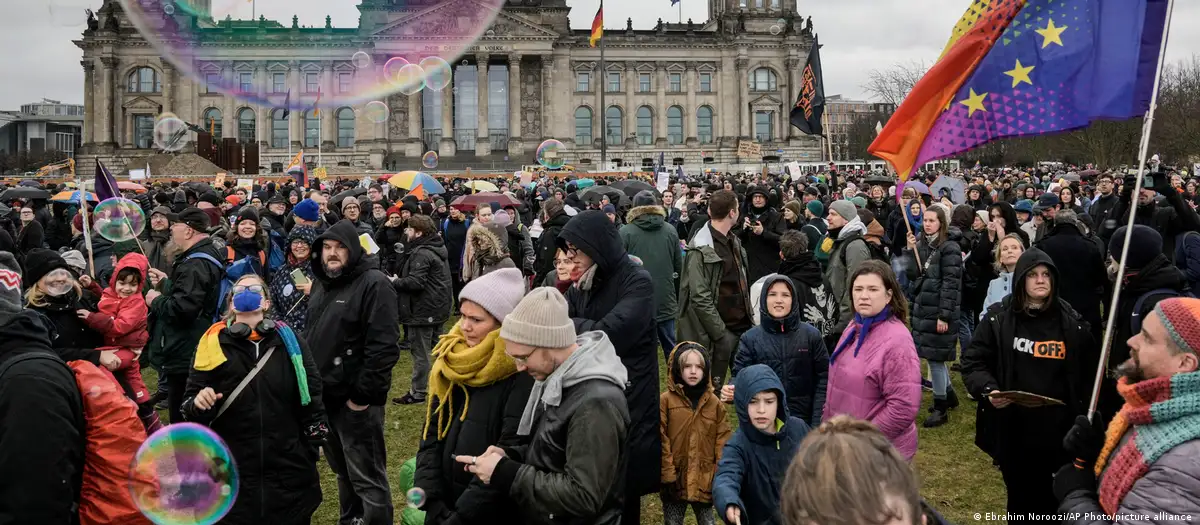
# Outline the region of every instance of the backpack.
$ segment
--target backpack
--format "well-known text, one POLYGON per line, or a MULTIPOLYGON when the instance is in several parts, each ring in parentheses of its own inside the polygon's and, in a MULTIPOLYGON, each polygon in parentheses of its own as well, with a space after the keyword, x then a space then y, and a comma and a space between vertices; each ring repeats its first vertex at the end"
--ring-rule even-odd
POLYGON ((251 264, 249 257, 231 264, 228 269, 219 261, 207 253, 199 252, 186 256, 185 260, 200 259, 205 260, 217 266, 222 271, 223 276, 219 290, 218 301, 218 306, 213 315, 213 322, 220 322, 222 315, 222 310, 224 299, 236 279, 249 272, 239 273, 232 282, 229 277, 235 268, 242 268, 251 264))
POLYGON ((1159 288, 1144 293, 1136 299, 1130 319, 1131 335, 1137 335, 1141 330, 1143 321, 1146 315, 1161 301, 1169 298, 1178 297, 1194 297, 1193 293, 1186 291, 1182 292, 1178 290, 1167 288, 1159 288))
MULTIPOLYGON (((869 259, 882 261, 890 265, 890 259, 885 248, 880 244, 873 243, 863 237, 849 242, 854 242, 860 240, 865 243, 869 255, 869 259)), ((846 248, 841 253, 841 257, 843 265, 846 265, 846 248)), ((855 269, 847 268, 848 273, 852 272, 855 269)))
POLYGON ((110 371, 85 361, 72 361, 66 364, 56 355, 46 352, 30 352, 13 357, 0 367, 0 378, 14 365, 27 360, 40 359, 52 360, 70 368, 81 397, 84 417, 82 434, 85 438, 85 450, 78 502, 78 522, 82 525, 150 525, 151 521, 144 516, 133 500, 130 489, 131 484, 154 486, 157 482, 151 478, 130 479, 131 467, 141 444, 147 439, 145 428, 137 414, 137 407, 125 394, 110 371))
MULTIPOLYGON (((227 245, 226 250, 226 258, 227 262, 231 263, 236 260, 236 253, 233 247, 227 245)), ((260 249, 258 253, 259 265, 263 268, 267 268, 267 253, 260 249)), ((246 258, 250 258, 248 255, 246 258)))
POLYGON ((1196 263, 1200 263, 1200 261, 1188 261, 1189 250, 1187 248, 1200 242, 1200 233, 1193 231, 1187 231, 1176 236, 1174 258, 1175 266, 1188 277, 1189 285, 1195 294, 1200 286, 1200 279, 1194 281, 1189 274, 1189 262, 1196 263))
MULTIPOLYGON (((441 230, 443 240, 447 238, 448 227, 450 222, 449 218, 444 219, 441 230)), ((464 222, 467 229, 469 229, 471 225, 471 220, 469 217, 464 219, 464 222)))

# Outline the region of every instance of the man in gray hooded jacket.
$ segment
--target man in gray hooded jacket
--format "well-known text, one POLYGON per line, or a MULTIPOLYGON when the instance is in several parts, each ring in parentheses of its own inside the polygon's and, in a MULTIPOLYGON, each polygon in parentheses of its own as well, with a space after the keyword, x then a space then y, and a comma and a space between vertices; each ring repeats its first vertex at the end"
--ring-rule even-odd
POLYGON ((528 372, 536 381, 518 428, 519 435, 532 437, 529 445, 505 449, 493 446, 480 456, 456 456, 456 460, 486 483, 508 493, 523 511, 525 523, 558 523, 566 521, 599 525, 618 525, 621 521, 625 491, 624 485, 627 457, 627 434, 630 418, 623 390, 627 380, 627 373, 606 334, 598 330, 576 335, 565 298, 553 287, 534 288, 506 318, 500 334, 506 345, 506 353, 516 362, 518 370, 528 372))

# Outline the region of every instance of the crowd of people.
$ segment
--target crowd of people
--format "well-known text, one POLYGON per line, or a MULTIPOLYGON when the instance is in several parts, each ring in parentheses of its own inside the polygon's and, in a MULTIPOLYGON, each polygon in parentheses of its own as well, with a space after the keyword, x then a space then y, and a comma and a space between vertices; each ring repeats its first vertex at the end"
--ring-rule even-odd
POLYGON ((90 509, 102 484, 93 461, 127 462, 130 450, 104 450, 97 433, 118 434, 135 444, 167 425, 188 421, 207 426, 223 439, 238 467, 241 490, 222 524, 308 524, 323 499, 317 466, 322 456, 336 476, 339 525, 391 525, 397 519, 387 461, 384 416, 388 404, 423 406, 419 444, 412 484, 424 492, 425 523, 646 523, 641 498, 656 493, 667 525, 682 524, 689 507, 699 524, 945 524, 945 518, 920 496, 914 465, 920 425, 936 433, 964 403, 975 404, 975 444, 991 458, 1007 490, 1009 513, 1085 523, 1163 523, 1200 515, 1200 298, 1200 217, 1193 183, 1161 168, 1137 196, 1125 174, 1040 169, 919 174, 898 190, 891 178, 863 172, 783 175, 710 174, 672 177, 666 188, 587 179, 496 180, 500 192, 476 194, 459 179, 444 178, 445 193, 415 196, 382 180, 344 180, 307 188, 271 182, 250 188, 161 182, 127 195, 149 218, 137 240, 87 234, 79 205, 34 199, 7 202, 0 217, 0 471, 19 474, 0 478, 0 524, 99 523, 90 509), (409 391, 390 391, 402 351, 411 355, 409 391), (1105 323, 1113 323, 1112 353, 1100 362, 1105 323), (106 374, 108 389, 83 388, 96 371, 106 374), (1094 415, 1089 409, 1098 368, 1104 371, 1094 415), (142 380, 149 368, 158 373, 156 390, 142 380), (931 391, 930 411, 921 415, 923 391, 931 391), (1106 302, 1116 285, 1122 290, 1114 309, 1106 302))

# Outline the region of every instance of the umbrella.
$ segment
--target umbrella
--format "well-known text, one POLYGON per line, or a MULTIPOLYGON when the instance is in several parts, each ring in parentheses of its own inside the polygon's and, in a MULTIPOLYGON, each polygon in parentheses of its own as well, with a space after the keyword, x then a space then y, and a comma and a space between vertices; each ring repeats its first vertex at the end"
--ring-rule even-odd
POLYGON ((450 206, 461 211, 468 212, 474 212, 479 204, 487 204, 493 202, 499 203, 503 207, 512 206, 519 207, 521 203, 515 199, 504 194, 492 192, 483 192, 460 196, 451 202, 450 206))
POLYGON ((944 175, 939 177, 929 189, 931 195, 938 199, 944 195, 948 196, 953 203, 958 204, 962 204, 966 202, 966 189, 964 180, 944 175))
POLYGON ((0 194, 0 200, 27 199, 47 199, 50 195, 48 191, 42 189, 25 186, 20 186, 8 189, 0 194))
POLYGON ((1089 169, 1083 171, 1078 174, 1082 179, 1087 180, 1093 178, 1101 173, 1097 170, 1093 169, 1089 169))
POLYGON ((575 181, 577 189, 584 189, 595 186, 594 180, 590 178, 582 178, 575 181))
POLYGON ((477 192, 499 192, 499 188, 494 184, 490 182, 482 180, 472 180, 464 184, 465 187, 477 192))
POLYGON ((25 187, 41 188, 41 185, 38 181, 34 180, 24 180, 20 182, 19 181, 18 186, 25 187))
POLYGON ((622 191, 610 186, 594 186, 581 191, 578 195, 581 201, 587 204, 599 204, 604 196, 608 197, 610 202, 617 206, 626 206, 630 204, 630 198, 622 191))
POLYGON ((330 204, 340 208, 342 202, 345 198, 352 197, 357 197, 367 193, 367 188, 356 187, 351 189, 341 192, 333 196, 330 200, 330 204))
POLYGON ((866 178, 864 182, 868 185, 879 185, 884 187, 891 186, 895 184, 895 179, 885 176, 872 176, 866 178))
POLYGON ((445 193, 444 187, 432 177, 425 173, 417 171, 403 171, 390 177, 388 181, 393 186, 407 190, 410 190, 417 185, 422 185, 426 193, 431 194, 438 194, 445 193))
POLYGON ((925 184, 919 181, 915 180, 910 180, 904 185, 904 189, 913 188, 918 194, 931 195, 930 188, 925 184))
POLYGON ((118 181, 117 186, 119 190, 129 191, 133 191, 137 193, 145 193, 147 190, 143 185, 136 183, 128 181, 118 181))
POLYGON ((644 181, 636 180, 623 180, 611 184, 609 187, 620 190, 625 193, 628 197, 632 198, 642 191, 652 191, 658 198, 662 195, 652 186, 644 181))
POLYGON ((94 202, 98 202, 98 198, 94 193, 77 191, 64 191, 54 195, 50 198, 51 202, 66 203, 79 203, 82 195, 89 201, 94 202))

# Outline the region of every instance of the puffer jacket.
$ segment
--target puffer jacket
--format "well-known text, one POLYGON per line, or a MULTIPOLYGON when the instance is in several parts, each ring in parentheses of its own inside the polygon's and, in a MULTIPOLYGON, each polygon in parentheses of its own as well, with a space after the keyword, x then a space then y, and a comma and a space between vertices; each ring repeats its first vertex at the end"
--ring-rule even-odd
POLYGON ((146 272, 149 265, 147 258, 139 253, 130 253, 122 257, 115 267, 108 287, 103 290, 98 306, 98 311, 88 316, 86 322, 89 328, 104 335, 106 347, 120 347, 139 350, 146 346, 149 337, 147 327, 148 309, 142 294, 146 280, 146 272), (139 273, 139 282, 136 292, 128 297, 120 298, 115 289, 118 273, 127 268, 137 269, 139 273))
MULTIPOLYGON (((679 300, 680 317, 677 322, 677 340, 682 341, 693 341, 707 348, 712 348, 712 343, 725 337, 727 330, 717 307, 721 279, 723 275, 723 261, 714 249, 711 231, 706 221, 690 241, 684 254, 684 269, 680 279, 679 300)), ((740 264, 744 289, 749 290, 749 283, 745 281, 746 254, 736 236, 731 236, 741 258, 740 264)), ((746 300, 746 312, 753 312, 748 294, 746 300)))
POLYGON ((742 370, 754 364, 764 364, 770 367, 783 383, 787 393, 788 413, 815 428, 820 423, 825 402, 829 354, 821 334, 815 327, 801 321, 801 307, 795 285, 786 277, 776 273, 766 277, 762 287, 759 305, 760 324, 742 335, 732 366, 734 377, 742 370), (767 298, 771 285, 782 282, 789 288, 792 298, 792 307, 787 316, 781 319, 773 318, 769 311, 767 298))
POLYGON ((639 466, 626 477, 627 494, 640 496, 656 491, 659 483, 658 468, 661 457, 656 400, 659 388, 658 343, 654 324, 646 322, 654 317, 653 285, 649 274, 627 256, 616 229, 603 212, 591 210, 579 213, 565 226, 559 236, 559 244, 569 242, 590 257, 597 267, 589 288, 574 284, 565 295, 578 334, 598 330, 607 334, 628 373, 628 384, 625 391, 631 421, 627 445, 630 464, 639 466))
POLYGON ((955 359, 957 339, 957 326, 959 321, 962 292, 962 277, 963 269, 962 252, 958 243, 961 234, 957 228, 951 227, 945 241, 935 246, 930 244, 923 234, 918 241, 917 248, 923 268, 922 273, 914 287, 914 298, 912 302, 911 325, 919 357, 933 361, 951 361, 955 359), (937 333, 936 324, 940 320, 948 324, 948 329, 943 333, 937 333))
POLYGON ((686 393, 677 349, 671 353, 667 366, 670 376, 666 391, 660 395, 660 430, 662 445, 661 480, 665 494, 677 501, 712 503, 713 478, 724 447, 732 432, 724 406, 712 390, 711 375, 711 360, 705 355, 705 373, 702 382, 706 389, 697 403, 693 404, 686 393))
POLYGON ((392 282, 397 294, 399 319, 403 325, 441 325, 448 319, 452 303, 451 277, 447 259, 447 250, 440 236, 434 234, 428 237, 423 236, 409 242, 398 278, 392 282))
POLYGON ((627 214, 628 223, 620 228, 620 235, 623 245, 629 254, 638 258, 653 280, 656 310, 655 321, 660 322, 676 319, 678 311, 678 301, 675 282, 681 272, 683 259, 679 246, 679 241, 675 229, 666 224, 664 207, 656 205, 634 207, 627 214))

